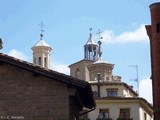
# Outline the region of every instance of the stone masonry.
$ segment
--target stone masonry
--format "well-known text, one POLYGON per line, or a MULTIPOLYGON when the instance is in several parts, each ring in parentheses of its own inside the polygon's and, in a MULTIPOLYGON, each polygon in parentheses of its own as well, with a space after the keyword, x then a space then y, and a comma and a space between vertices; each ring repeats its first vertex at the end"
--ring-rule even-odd
POLYGON ((47 78, 37 74, 33 74, 33 73, 13 66, 6 64, 2 64, 4 65, 0 65, 0 119, 11 119, 15 117, 26 120, 68 120, 69 118, 69 99, 65 99, 70 97, 70 95, 74 95, 75 93, 75 89, 73 88, 68 89, 67 85, 61 83, 47 78))

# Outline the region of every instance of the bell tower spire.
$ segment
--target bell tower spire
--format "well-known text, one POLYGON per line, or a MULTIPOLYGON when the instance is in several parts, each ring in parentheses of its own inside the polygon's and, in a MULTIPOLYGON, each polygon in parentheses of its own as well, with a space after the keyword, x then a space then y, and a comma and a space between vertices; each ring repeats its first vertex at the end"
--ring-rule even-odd
POLYGON ((43 29, 44 25, 42 21, 39 25, 40 25, 41 29, 40 40, 32 47, 33 53, 33 63, 42 67, 49 68, 50 68, 50 53, 52 49, 44 40, 43 38, 43 34, 44 30, 43 29))
POLYGON ((91 34, 92 28, 89 29, 90 31, 89 37, 87 42, 84 46, 84 59, 88 60, 92 60, 97 61, 98 59, 98 55, 97 50, 98 52, 98 46, 94 41, 92 37, 92 32, 91 34))

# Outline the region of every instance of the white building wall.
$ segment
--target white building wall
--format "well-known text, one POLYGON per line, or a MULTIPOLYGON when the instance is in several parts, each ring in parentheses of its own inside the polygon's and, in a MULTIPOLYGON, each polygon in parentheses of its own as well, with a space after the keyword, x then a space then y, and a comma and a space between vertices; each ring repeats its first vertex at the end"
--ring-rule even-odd
MULTIPOLYGON (((100 88, 100 96, 103 97, 107 97, 107 89, 117 89, 117 96, 126 97, 134 97, 135 95, 129 90, 124 86, 122 85, 112 85, 108 86, 104 85, 101 85, 100 88)), ((97 85, 92 85, 92 90, 94 91, 98 91, 98 89, 97 85)))
MULTIPOLYGON (((89 116, 90 120, 96 120, 98 118, 99 110, 102 109, 109 109, 109 115, 111 119, 112 117, 112 120, 117 120, 118 116, 119 118, 120 109, 124 109, 122 108, 126 109, 124 108, 130 109, 130 118, 134 118, 132 119, 135 120, 145 120, 141 118, 142 119, 139 119, 139 113, 140 115, 139 109, 140 109, 138 104, 132 103, 112 103, 108 102, 110 103, 102 103, 104 104, 98 103, 96 108, 97 109, 89 113, 89 116)), ((149 120, 148 118, 147 120, 149 120)))

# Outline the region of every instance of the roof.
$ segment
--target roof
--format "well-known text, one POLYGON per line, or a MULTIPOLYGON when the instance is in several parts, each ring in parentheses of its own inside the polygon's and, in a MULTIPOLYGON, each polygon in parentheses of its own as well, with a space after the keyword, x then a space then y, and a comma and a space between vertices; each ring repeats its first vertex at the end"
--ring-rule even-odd
POLYGON ((152 109, 153 109, 152 103, 151 105, 146 99, 145 99, 141 97, 99 97, 98 99, 98 97, 94 99, 99 100, 135 100, 142 101, 152 109))
POLYGON ((70 67, 79 63, 84 62, 90 62, 91 64, 95 62, 96 61, 92 60, 83 59, 70 65, 68 66, 70 67))
MULTIPOLYGON (((100 63, 109 64, 111 63, 105 61, 101 58, 100 58, 95 62, 92 64, 102 64, 100 63)), ((113 64, 112 63, 112 65, 113 65, 113 64)))
POLYGON ((97 45, 94 41, 92 37, 92 36, 91 32, 88 40, 86 44, 84 45, 97 45))
POLYGON ((7 55, 2 53, 0 53, 0 63, 6 63, 20 68, 37 74, 41 75, 46 77, 68 85, 69 86, 75 87, 77 89, 83 104, 83 107, 89 108, 91 109, 95 107, 95 102, 93 96, 91 87, 89 83, 83 80, 78 79, 55 71, 41 67, 32 63, 27 62, 13 57, 7 55))
POLYGON ((150 8, 151 9, 155 7, 160 7, 160 2, 156 2, 154 3, 149 6, 150 8))
MULTIPOLYGON (((99 84, 104 85, 123 85, 128 89, 134 94, 137 96, 138 96, 138 93, 133 90, 129 85, 123 82, 102 82, 99 84)), ((89 84, 93 85, 97 85, 98 83, 99 82, 96 82, 92 83, 89 84)))
POLYGON ((50 47, 51 49, 50 45, 49 45, 42 39, 40 39, 34 46, 34 47, 37 46, 41 46, 50 47))

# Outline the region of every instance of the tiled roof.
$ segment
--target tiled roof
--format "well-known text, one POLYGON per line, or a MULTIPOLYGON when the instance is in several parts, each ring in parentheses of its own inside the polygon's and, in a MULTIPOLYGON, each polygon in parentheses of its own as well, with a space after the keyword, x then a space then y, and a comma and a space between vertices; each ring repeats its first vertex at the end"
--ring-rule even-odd
POLYGON ((49 78, 57 81, 69 85, 67 86, 72 86, 76 88, 77 88, 78 91, 84 106, 91 109, 91 108, 95 107, 95 102, 93 96, 91 87, 89 83, 83 80, 78 79, 58 72, 54 71, 50 69, 47 69, 31 63, 18 59, 14 57, 12 57, 2 53, 0 53, 0 64, 6 63, 12 65, 13 65, 22 69, 33 72, 34 74, 38 74, 49 78))

